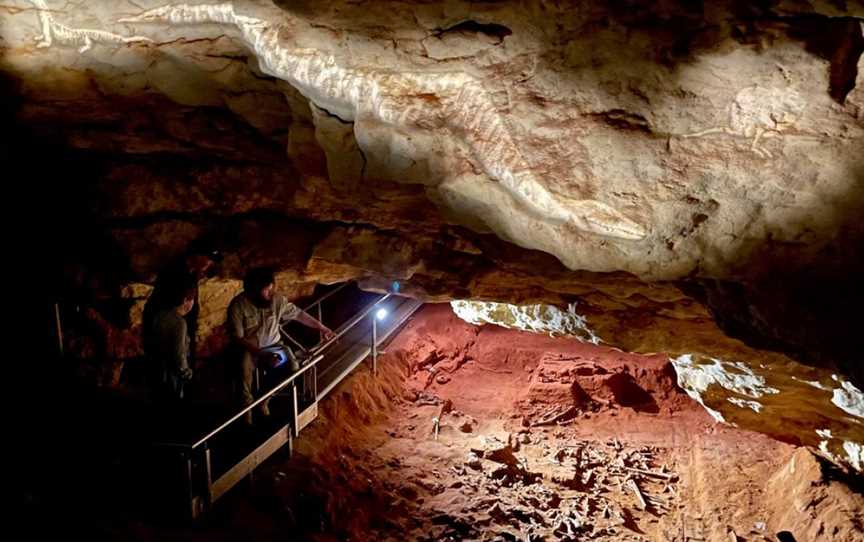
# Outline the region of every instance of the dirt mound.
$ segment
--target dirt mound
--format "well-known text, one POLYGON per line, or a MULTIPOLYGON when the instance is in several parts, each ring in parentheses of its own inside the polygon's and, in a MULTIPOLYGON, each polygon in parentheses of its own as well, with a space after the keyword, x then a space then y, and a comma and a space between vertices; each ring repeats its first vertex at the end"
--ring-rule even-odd
POLYGON ((637 365, 631 360, 614 359, 611 363, 606 360, 594 359, 560 353, 545 353, 541 358, 517 407, 524 415, 528 425, 534 426, 565 422, 574 418, 581 412, 597 412, 605 409, 630 408, 637 412, 660 413, 662 403, 668 411, 675 409, 684 401, 682 392, 677 388, 672 367, 669 363, 658 363, 654 360, 637 365))
POLYGON ((674 370, 666 357, 635 355, 574 340, 566 340, 494 327, 478 328, 466 325, 444 306, 424 308, 422 322, 405 332, 391 350, 400 352, 409 369, 409 375, 403 396, 408 400, 433 403, 449 399, 460 409, 474 416, 508 412, 516 417, 523 415, 528 425, 567 422, 579 413, 626 408, 636 412, 665 413, 692 407, 692 403, 677 386, 674 370), (489 396, 478 396, 472 384, 482 379, 497 391, 489 396))

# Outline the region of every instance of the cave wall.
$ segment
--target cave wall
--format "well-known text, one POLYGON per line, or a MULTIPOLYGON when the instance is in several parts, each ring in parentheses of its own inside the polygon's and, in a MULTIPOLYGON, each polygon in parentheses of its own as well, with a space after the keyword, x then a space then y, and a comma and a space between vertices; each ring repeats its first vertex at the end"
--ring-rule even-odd
POLYGON ((3 102, 4 153, 29 213, 26 229, 50 232, 34 239, 52 300, 85 310, 80 356, 110 358, 109 384, 117 381, 116 361, 140 355, 137 325, 145 295, 157 272, 197 241, 208 240, 227 254, 218 274, 202 287, 202 355, 213 354, 225 343, 220 321, 245 269, 266 264, 280 269, 280 284, 297 296, 310 294, 315 284, 357 280, 366 289, 384 289, 397 278, 406 294, 432 301, 464 299, 575 307, 603 342, 626 350, 730 360, 785 375, 800 361, 862 384, 860 316, 864 270, 864 144, 864 9, 859 2, 494 2, 248 2, 173 4, 157 1, 77 5, 48 0, 12 0, 0 7, 0 68, 3 102))

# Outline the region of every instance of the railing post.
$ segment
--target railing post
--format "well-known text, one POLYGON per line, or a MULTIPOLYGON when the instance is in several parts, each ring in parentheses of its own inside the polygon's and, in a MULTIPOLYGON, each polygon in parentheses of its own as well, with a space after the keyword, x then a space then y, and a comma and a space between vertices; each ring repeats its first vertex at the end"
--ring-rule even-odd
POLYGON ((195 498, 194 477, 192 454, 189 452, 182 452, 181 454, 184 461, 185 491, 185 496, 187 501, 189 517, 193 520, 197 519, 198 515, 197 503, 195 498))
POLYGON ((296 382, 291 382, 292 394, 292 409, 293 425, 292 429, 294 434, 295 439, 299 433, 299 420, 298 422, 299 412, 297 390, 296 382))
MULTIPOLYGON (((323 303, 319 302, 317 306, 318 310, 318 321, 323 324, 323 322, 322 307, 323 303)), ((324 337, 323 331, 319 330, 319 342, 323 341, 324 337)))
POLYGON ((64 355, 64 345, 62 327, 60 313, 60 307, 59 303, 54 303, 55 320, 56 330, 58 345, 58 349, 61 359, 64 355))
POLYGON ((206 505, 209 508, 212 504, 212 473, 211 452, 208 443, 204 443, 205 465, 204 463, 205 470, 205 477, 206 489, 205 487, 206 505))
POLYGON ((373 375, 377 377, 377 316, 373 311, 372 316, 372 343, 371 347, 372 353, 372 363, 373 375))

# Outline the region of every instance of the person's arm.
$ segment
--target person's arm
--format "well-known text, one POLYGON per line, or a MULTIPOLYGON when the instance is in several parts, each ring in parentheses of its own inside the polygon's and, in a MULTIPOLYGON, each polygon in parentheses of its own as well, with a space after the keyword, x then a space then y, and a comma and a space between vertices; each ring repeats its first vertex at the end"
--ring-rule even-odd
POLYGON ((280 301, 283 303, 281 311, 281 317, 280 322, 284 323, 290 320, 295 320, 310 328, 318 330, 323 334, 324 338, 329 339, 334 336, 333 331, 322 323, 283 297, 280 301))
POLYGON ((189 359, 191 364, 195 362, 197 355, 197 332, 199 309, 199 298, 196 284, 195 298, 193 305, 190 311, 184 319, 187 323, 187 331, 189 338, 189 359))
POLYGON ((232 337, 243 349, 255 356, 260 355, 261 351, 257 344, 244 335, 245 330, 239 308, 236 304, 229 305, 229 326, 232 337))
POLYGON ((322 323, 304 311, 297 309, 297 310, 292 319, 310 328, 318 330, 322 332, 325 339, 331 339, 334 335, 333 331, 322 323))
POLYGON ((190 341, 188 335, 188 329, 185 319, 181 317, 177 326, 177 335, 175 339, 175 360, 177 364, 179 374, 186 380, 190 380, 193 376, 193 372, 189 364, 190 348, 190 341))

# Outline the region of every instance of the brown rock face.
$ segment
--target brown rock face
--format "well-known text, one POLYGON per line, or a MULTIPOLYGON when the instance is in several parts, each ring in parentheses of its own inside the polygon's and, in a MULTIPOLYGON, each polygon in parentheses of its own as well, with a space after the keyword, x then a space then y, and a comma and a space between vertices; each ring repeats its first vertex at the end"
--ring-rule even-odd
POLYGON ((859 534, 852 531, 854 525, 860 523, 861 496, 843 484, 832 478, 827 467, 809 452, 800 448, 790 459, 768 482, 767 493, 772 496, 772 523, 784 526, 785 530, 793 531, 806 539, 817 540, 826 536, 838 540, 854 540, 859 534))
POLYGON ((860 314, 864 268, 864 73, 861 5, 855 2, 681 3, 627 2, 527 3, 295 2, 244 1, 192 4, 146 0, 129 9, 109 2, 72 8, 54 0, 11 0, 0 23, 4 148, 25 192, 15 201, 38 202, 30 216, 48 235, 33 242, 49 260, 51 293, 66 304, 98 307, 98 316, 82 322, 82 345, 95 335, 102 356, 117 360, 139 354, 135 326, 145 294, 124 295, 127 285, 151 282, 157 272, 195 241, 210 240, 227 254, 219 275, 202 290, 202 354, 218 351, 223 312, 245 268, 273 264, 297 296, 310 293, 316 284, 356 280, 366 289, 382 289, 399 279, 406 294, 434 301, 468 299, 578 307, 578 313, 604 342, 627 350, 713 357, 783 373, 795 360, 820 366, 862 385, 860 314))

